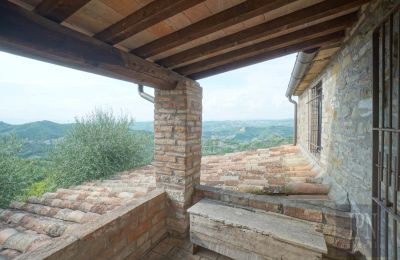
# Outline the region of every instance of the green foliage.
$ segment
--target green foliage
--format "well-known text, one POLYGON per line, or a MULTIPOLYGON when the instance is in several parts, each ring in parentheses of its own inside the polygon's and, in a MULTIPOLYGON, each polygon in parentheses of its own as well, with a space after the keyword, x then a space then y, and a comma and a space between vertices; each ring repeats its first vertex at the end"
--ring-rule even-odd
MULTIPOLYGON (((0 207, 6 207, 11 200, 24 200, 30 196, 39 196, 46 192, 55 190, 60 187, 79 184, 89 180, 106 178, 115 173, 131 168, 151 163, 153 159, 153 122, 135 123, 128 117, 116 117, 110 112, 96 111, 90 115, 71 124, 64 125, 46 121, 37 122, 16 126, 0 122, 0 207)), ((293 128, 293 120, 260 120, 258 121, 239 121, 203 122, 203 155, 218 154, 271 147, 292 142, 293 128)))
POLYGON ((47 121, 40 121, 18 125, 10 125, 0 121, 0 137, 8 136, 12 134, 17 136, 17 138, 24 141, 18 155, 25 158, 47 158, 49 152, 53 147, 56 142, 64 137, 67 131, 71 128, 73 124, 58 124, 53 122, 47 121))
MULTIPOLYGON (((57 144, 29 150, 21 151, 30 145, 35 148, 34 142, 30 139, 18 139, 14 129, 18 128, 20 133, 26 132, 20 127, 15 127, 0 122, 0 131, 4 131, 0 138, 0 206, 5 207, 13 200, 24 200, 31 196, 39 196, 46 192, 55 190, 60 187, 78 184, 84 181, 106 178, 114 173, 150 163, 153 158, 153 135, 144 131, 131 131, 132 120, 126 117, 117 118, 110 112, 96 111, 85 118, 76 121, 68 131, 63 139, 59 139, 57 144), (36 151, 35 156, 50 152, 50 157, 48 161, 45 156, 34 159, 23 158, 28 151, 36 151)), ((44 139, 49 140, 54 137, 60 138, 63 127, 56 126, 54 131, 50 130, 42 133, 31 133, 29 137, 36 141, 44 139), (49 132, 53 133, 46 137, 49 132)), ((26 124, 31 131, 36 132, 40 129, 49 129, 58 124, 45 121, 30 124, 26 124), (38 126, 44 124, 44 128, 38 126)))
POLYGON ((140 133, 136 133, 130 130, 130 125, 134 122, 127 117, 116 118, 111 112, 96 111, 87 117, 77 121, 73 127, 67 134, 63 141, 57 145, 50 157, 55 164, 56 168, 56 181, 59 186, 65 186, 77 184, 89 180, 105 178, 120 171, 147 164, 152 160, 152 145, 149 145, 151 139, 140 133))
POLYGON ((55 179, 53 175, 50 175, 45 178, 36 182, 32 183, 23 193, 16 197, 17 200, 19 200, 23 201, 27 199, 31 196, 40 196, 45 193, 48 192, 56 190, 57 186, 55 179))
POLYGON ((23 159, 18 156, 18 154, 23 144, 18 140, 14 134, 0 137, 0 204, 3 207, 8 205, 10 201, 16 199, 28 189, 30 185, 44 178, 42 168, 36 161, 32 160, 23 159))

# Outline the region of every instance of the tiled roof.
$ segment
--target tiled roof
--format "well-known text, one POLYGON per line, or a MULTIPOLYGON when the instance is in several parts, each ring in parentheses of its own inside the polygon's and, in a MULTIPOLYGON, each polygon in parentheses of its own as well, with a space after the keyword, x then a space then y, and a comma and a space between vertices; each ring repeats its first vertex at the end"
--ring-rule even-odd
POLYGON ((102 215, 138 198, 155 189, 155 179, 152 166, 147 166, 133 170, 121 173, 110 179, 106 180, 90 182, 77 186, 66 189, 59 189, 53 193, 47 193, 40 197, 31 197, 25 203, 21 202, 12 202, 9 209, 0 209, 0 258, 12 258, 26 252, 32 251, 40 247, 48 244, 63 236, 68 236, 70 231, 80 225, 95 220, 102 215))
MULTIPOLYGON (((12 258, 26 252, 29 252, 69 235, 76 227, 85 223, 94 221, 102 215, 137 199, 141 197, 150 191, 156 189, 154 171, 153 166, 146 166, 119 174, 107 180, 89 182, 65 189, 59 189, 53 193, 47 193, 39 197, 31 197, 25 202, 12 202, 9 209, 0 209, 0 258, 12 258)), ((317 173, 309 162, 303 156, 299 148, 289 145, 279 147, 212 156, 206 156, 202 157, 201 180, 202 184, 236 191, 289 194, 325 194, 329 191, 326 186, 318 183, 317 173)))
POLYGON ((318 178, 318 171, 316 171, 310 161, 306 159, 298 147, 290 145, 286 145, 267 149, 259 149, 251 151, 232 153, 223 155, 207 156, 202 158, 201 173, 201 180, 202 184, 235 191, 250 192, 268 194, 286 194, 284 195, 299 194, 326 194, 330 191, 327 186, 320 183, 320 178, 318 178))

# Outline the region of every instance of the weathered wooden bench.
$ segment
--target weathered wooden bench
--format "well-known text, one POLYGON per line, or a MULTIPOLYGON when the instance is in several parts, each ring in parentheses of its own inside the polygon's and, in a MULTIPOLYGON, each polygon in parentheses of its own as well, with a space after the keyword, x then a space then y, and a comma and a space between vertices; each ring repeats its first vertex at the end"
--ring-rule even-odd
POLYGON ((279 214, 253 211, 228 205, 218 201, 203 199, 189 209, 190 217, 190 239, 195 246, 203 247, 234 259, 256 260, 261 259, 305 259, 309 260, 322 258, 322 254, 327 253, 327 248, 323 235, 315 230, 315 226, 313 224, 279 214))

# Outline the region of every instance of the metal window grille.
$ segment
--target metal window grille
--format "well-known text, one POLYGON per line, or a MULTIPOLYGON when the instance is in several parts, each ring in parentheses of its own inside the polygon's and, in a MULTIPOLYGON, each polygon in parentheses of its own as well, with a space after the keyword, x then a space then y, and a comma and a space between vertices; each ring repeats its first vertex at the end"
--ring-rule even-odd
POLYGON ((400 21, 399 4, 376 28, 373 33, 373 122, 372 133, 373 137, 372 152, 373 150, 372 167, 372 223, 373 227, 372 234, 372 253, 373 259, 398 259, 399 229, 398 223, 400 216, 398 209, 399 205, 399 188, 400 177, 399 173, 400 157, 400 46, 399 33, 400 21))
POLYGON ((309 137, 308 142, 309 150, 312 154, 316 155, 320 154, 322 148, 321 143, 322 117, 322 83, 320 82, 315 86, 310 89, 309 94, 308 106, 309 116, 309 137))

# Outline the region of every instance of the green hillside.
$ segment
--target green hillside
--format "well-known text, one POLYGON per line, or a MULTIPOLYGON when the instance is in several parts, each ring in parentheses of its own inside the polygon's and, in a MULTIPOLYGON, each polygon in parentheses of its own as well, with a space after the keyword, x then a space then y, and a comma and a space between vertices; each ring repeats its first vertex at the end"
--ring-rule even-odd
POLYGON ((55 139, 63 137, 67 131, 71 128, 72 124, 60 124, 49 121, 39 121, 35 122, 19 125, 11 125, 0 121, 0 135, 6 135, 11 133, 15 133, 18 138, 39 141, 43 141, 55 139))
MULTIPOLYGON (((203 131, 202 135, 203 149, 203 155, 224 153, 261 148, 266 148, 283 144, 291 143, 293 134, 293 119, 286 120, 260 120, 238 121, 207 121, 203 122, 203 131)), ((0 121, 0 136, 8 135, 14 133, 20 139, 24 140, 23 148, 20 156, 29 158, 36 157, 42 158, 47 156, 49 150, 58 142, 62 139, 73 124, 60 124, 49 121, 40 121, 18 125, 11 125, 0 121)), ((145 135, 152 135, 153 129, 153 122, 135 122, 131 129, 145 135)))
POLYGON ((22 150, 20 154, 23 157, 45 157, 48 151, 57 141, 65 136, 66 132, 70 129, 73 124, 60 124, 49 121, 40 121, 18 125, 13 125, 2 122, 0 122, 0 136, 4 136, 12 134, 16 134, 17 138, 23 140, 23 146, 22 150))
POLYGON ((288 120, 260 120, 238 121, 209 121, 203 123, 202 143, 203 145, 203 155, 214 154, 220 154, 241 151, 272 147, 291 143, 293 138, 293 119, 288 120))

